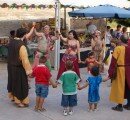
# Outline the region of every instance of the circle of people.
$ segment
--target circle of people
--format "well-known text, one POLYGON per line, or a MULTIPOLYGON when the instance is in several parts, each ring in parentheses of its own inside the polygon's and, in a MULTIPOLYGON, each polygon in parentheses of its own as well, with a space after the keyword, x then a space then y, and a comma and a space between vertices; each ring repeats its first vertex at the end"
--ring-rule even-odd
POLYGON ((44 27, 42 32, 37 32, 36 28, 36 23, 34 23, 30 31, 23 27, 16 30, 16 35, 10 38, 10 42, 8 45, 8 81, 7 88, 10 100, 15 102, 18 107, 29 107, 29 100, 28 95, 29 89, 29 83, 28 78, 35 77, 35 83, 36 101, 34 111, 45 111, 44 104, 44 99, 48 97, 49 84, 56 88, 58 84, 62 84, 62 95, 61 106, 63 106, 63 112, 64 116, 73 114, 73 107, 77 105, 77 89, 81 90, 89 86, 88 90, 88 94, 89 112, 98 111, 98 104, 100 100, 99 90, 101 82, 104 82, 111 79, 111 87, 110 100, 118 105, 112 107, 112 110, 123 111, 123 109, 130 110, 130 94, 128 94, 130 91, 130 76, 128 75, 130 71, 130 44, 129 39, 126 33, 126 28, 124 27, 122 33, 120 30, 121 26, 118 24, 117 29, 112 35, 110 31, 110 26, 107 26, 107 30, 106 30, 104 38, 106 38, 106 42, 104 46, 104 40, 101 40, 101 33, 97 29, 97 28, 90 23, 88 28, 91 28, 91 32, 89 33, 91 40, 92 51, 88 53, 87 57, 85 61, 81 61, 80 54, 80 43, 78 40, 78 36, 74 30, 69 31, 67 39, 63 37, 58 28, 54 36, 49 34, 51 28, 47 25, 44 27), (54 48, 55 39, 56 40, 60 39, 67 43, 67 47, 65 52, 61 60, 56 82, 51 79, 51 72, 50 53, 54 48), (38 47, 35 53, 34 62, 31 67, 28 57, 27 46, 26 42, 33 33, 38 37, 38 47), (85 72, 89 74, 84 85, 81 85, 82 80, 80 76, 79 68, 78 63, 87 64, 87 69, 85 72), (101 74, 104 70, 104 63, 106 63, 112 52, 111 62, 108 71, 108 75, 106 78, 102 78, 101 74), (127 99, 127 104, 123 105, 125 99, 127 99), (106 46, 105 58, 104 55, 104 50, 106 46))

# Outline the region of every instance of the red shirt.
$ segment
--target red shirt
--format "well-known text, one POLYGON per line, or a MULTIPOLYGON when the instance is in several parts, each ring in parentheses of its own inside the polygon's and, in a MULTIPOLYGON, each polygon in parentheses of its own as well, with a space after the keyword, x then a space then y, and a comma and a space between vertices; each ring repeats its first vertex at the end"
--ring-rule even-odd
POLYGON ((35 78, 35 82, 36 84, 40 84, 49 85, 49 80, 51 77, 52 76, 48 68, 43 64, 41 65, 39 65, 33 69, 33 75, 35 78))

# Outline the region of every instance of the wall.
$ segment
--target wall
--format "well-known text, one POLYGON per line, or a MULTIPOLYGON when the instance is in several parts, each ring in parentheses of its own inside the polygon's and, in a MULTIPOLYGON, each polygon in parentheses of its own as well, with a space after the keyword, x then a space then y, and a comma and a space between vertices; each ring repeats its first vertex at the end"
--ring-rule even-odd
POLYGON ((0 37, 7 36, 9 36, 9 34, 11 30, 15 30, 20 27, 20 22, 18 21, 0 21, 0 37))

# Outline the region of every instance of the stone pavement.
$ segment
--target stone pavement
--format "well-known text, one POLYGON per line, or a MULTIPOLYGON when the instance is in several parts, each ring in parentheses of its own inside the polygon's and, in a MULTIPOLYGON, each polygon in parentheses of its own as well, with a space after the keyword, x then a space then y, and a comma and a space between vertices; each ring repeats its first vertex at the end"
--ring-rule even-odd
MULTIPOLYGON (((51 87, 50 88, 49 95, 45 102, 45 108, 48 110, 45 112, 36 112, 34 111, 35 99, 34 79, 32 79, 30 93, 29 91, 30 102, 30 106, 27 108, 18 108, 11 102, 10 101, 7 96, 7 92, 6 88, 7 82, 7 67, 6 63, 4 63, 0 62, 0 120, 130 120, 130 111, 125 110, 122 112, 120 112, 112 111, 111 108, 114 104, 109 102, 109 97, 110 87, 108 87, 109 81, 101 84, 100 93, 101 99, 99 105, 99 111, 90 113, 87 111, 88 107, 87 98, 87 88, 81 91, 78 91, 78 106, 74 108, 74 114, 71 116, 63 116, 62 110, 63 111, 62 107, 60 106, 61 98, 61 86, 57 86, 59 87, 55 89, 51 87)), ((85 69, 80 69, 82 79, 85 80, 85 69)), ((52 71, 53 79, 55 79, 57 74, 57 71, 52 71)))

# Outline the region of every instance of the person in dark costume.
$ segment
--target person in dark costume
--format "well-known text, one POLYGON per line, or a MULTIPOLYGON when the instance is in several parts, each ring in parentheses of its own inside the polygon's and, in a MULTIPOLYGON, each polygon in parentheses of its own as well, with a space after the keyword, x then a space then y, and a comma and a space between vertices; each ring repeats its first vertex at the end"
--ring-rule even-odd
MULTIPOLYGON (((28 33, 27 35, 27 30, 24 28, 19 28, 16 32, 16 38, 15 38, 11 41, 10 42, 8 46, 8 62, 7 66, 8 72, 8 80, 7 89, 9 94, 9 98, 16 103, 19 107, 23 107, 28 106, 29 102, 28 93, 28 81, 27 76, 31 74, 32 73, 32 69, 30 64, 28 58, 27 50, 23 41, 23 39, 24 39, 32 33, 28 33)), ((33 31, 32 29, 31 31, 33 31)))

